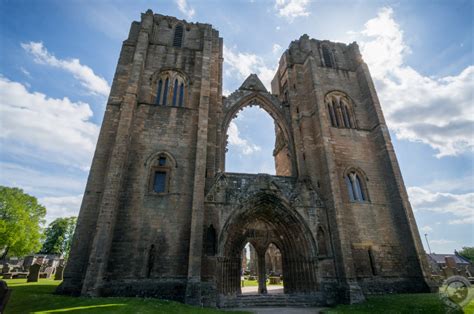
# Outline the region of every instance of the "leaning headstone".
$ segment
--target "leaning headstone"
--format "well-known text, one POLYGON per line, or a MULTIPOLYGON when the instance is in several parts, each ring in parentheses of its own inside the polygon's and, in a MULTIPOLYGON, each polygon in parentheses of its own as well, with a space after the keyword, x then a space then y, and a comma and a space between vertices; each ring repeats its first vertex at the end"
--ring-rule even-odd
POLYGON ((63 267, 63 265, 59 265, 56 269, 56 274, 55 272, 54 280, 63 280, 64 265, 63 267))
POLYGON ((35 265, 30 266, 29 273, 27 278, 27 282, 38 282, 41 265, 37 264, 33 264, 35 265))
POLYGON ((5 281, 1 280, 0 281, 0 313, 4 313, 5 309, 11 293, 11 289, 9 289, 5 281))

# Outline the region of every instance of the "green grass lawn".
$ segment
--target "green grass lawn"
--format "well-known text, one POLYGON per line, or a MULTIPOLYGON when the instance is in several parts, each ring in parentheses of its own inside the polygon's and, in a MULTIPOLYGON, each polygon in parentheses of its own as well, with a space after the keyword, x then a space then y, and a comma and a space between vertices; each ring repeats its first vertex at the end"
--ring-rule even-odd
MULTIPOLYGON (((353 305, 338 305, 323 312, 328 314, 351 313, 359 314, 364 313, 401 314, 420 314, 424 313, 429 314, 446 314, 448 309, 440 299, 437 293, 426 294, 403 294, 376 296, 369 297, 365 303, 353 305)), ((474 314, 474 299, 464 310, 464 312, 460 311, 456 312, 448 312, 453 314, 462 313, 474 314)))
POLYGON ((26 279, 9 279, 5 280, 10 288, 12 288, 12 294, 6 308, 5 314, 32 313, 58 313, 63 312, 86 313, 147 313, 206 314, 229 313, 249 313, 247 312, 225 312, 213 309, 193 307, 176 302, 154 299, 132 298, 96 298, 74 297, 55 295, 53 293, 59 281, 41 279, 36 283, 26 283, 26 279))
MULTIPOLYGON (((193 307, 176 302, 154 299, 132 298, 91 298, 62 296, 53 294, 54 290, 59 283, 58 281, 43 279, 36 283, 26 283, 26 279, 5 280, 12 289, 12 294, 6 309, 6 314, 29 313, 58 313, 63 312, 86 313, 177 313, 185 314, 190 313, 195 314, 242 313, 248 312, 225 312, 214 309, 193 307)), ((366 303, 354 305, 341 305, 325 310, 325 313, 356 313, 408 314, 417 313, 442 314, 446 313, 446 308, 436 293, 432 294, 404 294, 377 296, 369 297, 366 303)), ((464 309, 464 313, 474 314, 474 300, 464 309)), ((257 281, 249 281, 248 285, 257 285, 257 281)))
MULTIPOLYGON (((258 286, 258 281, 256 280, 244 280, 244 285, 245 287, 254 286, 258 286)), ((281 284, 277 284, 277 286, 282 286, 283 288, 283 282, 279 283, 281 284)), ((269 284, 269 280, 267 280, 267 286, 271 285, 269 284)))

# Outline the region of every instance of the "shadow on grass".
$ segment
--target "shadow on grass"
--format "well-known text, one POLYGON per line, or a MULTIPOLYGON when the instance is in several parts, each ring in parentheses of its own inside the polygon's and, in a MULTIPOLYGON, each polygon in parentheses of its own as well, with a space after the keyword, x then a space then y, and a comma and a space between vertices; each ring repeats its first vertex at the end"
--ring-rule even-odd
MULTIPOLYGON (((63 312, 86 313, 152 313, 189 314, 193 313, 200 314, 211 314, 224 313, 221 311, 213 309, 193 307, 176 302, 156 299, 126 298, 97 298, 75 297, 55 295, 54 291, 59 283, 47 280, 41 281, 37 283, 15 282, 8 283, 12 290, 12 294, 9 302, 6 308, 5 314, 28 313, 59 313, 63 312)), ((233 312, 236 313, 246 313, 244 312, 233 312)))

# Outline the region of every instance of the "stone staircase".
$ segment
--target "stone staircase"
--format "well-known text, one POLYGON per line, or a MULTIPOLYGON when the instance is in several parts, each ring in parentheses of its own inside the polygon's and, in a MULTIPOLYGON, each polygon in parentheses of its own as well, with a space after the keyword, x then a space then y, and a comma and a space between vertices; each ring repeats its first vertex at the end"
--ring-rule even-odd
POLYGON ((324 300, 318 295, 299 295, 277 294, 267 294, 265 295, 253 294, 251 295, 239 295, 236 297, 231 299, 227 299, 221 303, 221 307, 243 308, 248 307, 311 307, 324 305, 324 300))

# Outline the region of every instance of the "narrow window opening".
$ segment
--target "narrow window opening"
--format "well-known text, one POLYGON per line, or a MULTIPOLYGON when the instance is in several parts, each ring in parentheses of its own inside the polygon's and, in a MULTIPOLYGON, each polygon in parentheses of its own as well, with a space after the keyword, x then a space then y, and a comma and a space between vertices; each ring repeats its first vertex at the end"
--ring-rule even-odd
POLYGON ((165 83, 164 91, 163 96, 163 101, 162 103, 165 107, 167 104, 168 93, 169 83, 169 78, 166 78, 165 83))
POLYGON ((355 175, 356 181, 356 188, 358 195, 358 199, 362 201, 366 200, 365 199, 365 197, 362 186, 360 179, 361 178, 357 175, 355 175))
POLYGON ((348 117, 347 107, 343 104, 342 106, 341 104, 341 108, 343 115, 344 121, 344 125, 346 128, 350 128, 349 115, 348 117))
POLYGON ((160 103, 162 88, 163 83, 161 79, 160 79, 158 83, 157 94, 156 100, 156 104, 158 104, 159 106, 160 103))
POLYGON ((177 25, 175 29, 175 31, 173 41, 173 46, 176 47, 182 47, 183 28, 183 26, 181 25, 177 25))
POLYGON ((317 240, 319 252, 319 255, 323 256, 327 256, 328 254, 327 242, 326 237, 324 230, 320 227, 318 230, 317 236, 317 240))
POLYGON ((147 268, 147 278, 150 278, 152 270, 153 270, 155 257, 155 246, 152 244, 149 250, 147 268))
POLYGON ((322 48, 323 57, 325 66, 328 67, 333 67, 333 65, 331 57, 331 52, 330 52, 328 47, 324 46, 322 48))
POLYGON ((336 124, 336 127, 340 127, 341 125, 340 119, 339 115, 337 111, 337 107, 336 104, 334 100, 332 100, 332 104, 331 108, 333 112, 336 124))
POLYGON ((183 106, 184 92, 184 83, 182 83, 180 84, 179 97, 179 106, 181 107, 183 106))
POLYGON ((344 105, 347 116, 348 122, 348 127, 350 128, 354 128, 353 121, 352 122, 350 111, 348 106, 346 105, 344 105))
POLYGON ((337 125, 336 126, 336 121, 333 108, 331 104, 328 103, 327 106, 328 106, 328 110, 330 117, 331 122, 331 126, 336 127, 337 125))
POLYGON ((345 178, 345 180, 348 192, 349 193, 349 197, 350 201, 355 201, 355 198, 352 185, 351 178, 350 180, 349 176, 348 174, 345 178))
POLYGON ((155 172, 154 183, 154 191, 158 193, 162 193, 165 192, 166 186, 166 181, 167 173, 164 171, 157 171, 155 172))
POLYGON ((205 244, 205 249, 206 255, 210 256, 214 256, 216 253, 216 231, 212 224, 207 228, 205 244))

